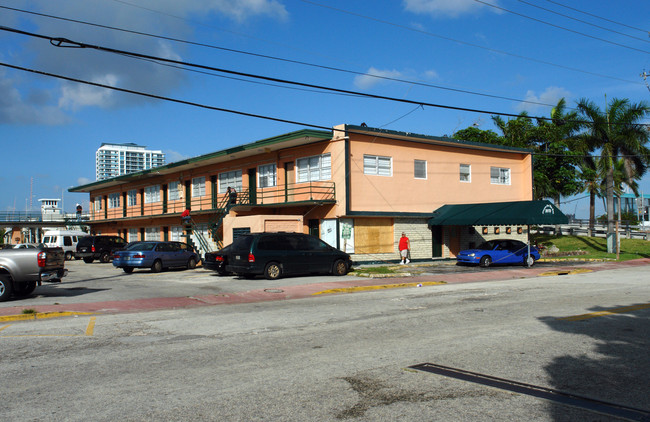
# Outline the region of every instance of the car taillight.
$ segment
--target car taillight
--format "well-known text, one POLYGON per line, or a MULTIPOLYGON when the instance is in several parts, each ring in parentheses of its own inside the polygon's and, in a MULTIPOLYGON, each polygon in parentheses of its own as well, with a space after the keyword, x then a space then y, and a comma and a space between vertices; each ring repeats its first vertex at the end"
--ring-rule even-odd
POLYGON ((224 258, 221 256, 215 256, 215 261, 224 261, 224 258))
POLYGON ((47 253, 42 251, 43 252, 39 252, 37 256, 37 262, 39 267, 45 267, 46 263, 47 253))
POLYGON ((134 257, 133 258, 139 259, 143 258, 141 259, 145 258, 145 255, 143 254, 137 254, 132 256, 134 257))
POLYGON ((248 258, 248 262, 253 263, 251 262, 255 262, 255 258, 253 254, 251 253, 249 253, 248 258))
POLYGON ((95 246, 93 245, 91 248, 91 252, 93 252, 94 254, 95 250, 95 246))
POLYGON ((115 254, 114 257, 114 259, 119 259, 120 258, 118 254, 115 254))

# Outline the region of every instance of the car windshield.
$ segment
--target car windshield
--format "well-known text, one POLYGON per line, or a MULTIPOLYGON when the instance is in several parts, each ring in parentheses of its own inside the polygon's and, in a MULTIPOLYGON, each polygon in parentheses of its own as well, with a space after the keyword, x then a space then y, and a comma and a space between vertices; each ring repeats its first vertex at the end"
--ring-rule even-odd
POLYGON ((155 242, 133 242, 135 243, 130 243, 126 248, 126 250, 149 251, 153 250, 153 249, 156 244, 155 242))

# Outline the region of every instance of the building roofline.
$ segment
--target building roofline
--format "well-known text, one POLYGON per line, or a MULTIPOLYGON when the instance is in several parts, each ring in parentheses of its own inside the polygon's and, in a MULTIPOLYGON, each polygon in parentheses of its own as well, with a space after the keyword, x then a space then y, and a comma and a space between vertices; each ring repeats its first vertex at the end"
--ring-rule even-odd
POLYGON ((520 153, 529 154, 533 152, 531 149, 514 147, 492 144, 461 140, 449 137, 443 137, 426 135, 392 130, 372 128, 364 126, 349 125, 345 125, 345 128, 348 133, 363 134, 371 136, 376 136, 385 137, 391 139, 399 139, 423 142, 431 144, 477 149, 505 152, 520 153))

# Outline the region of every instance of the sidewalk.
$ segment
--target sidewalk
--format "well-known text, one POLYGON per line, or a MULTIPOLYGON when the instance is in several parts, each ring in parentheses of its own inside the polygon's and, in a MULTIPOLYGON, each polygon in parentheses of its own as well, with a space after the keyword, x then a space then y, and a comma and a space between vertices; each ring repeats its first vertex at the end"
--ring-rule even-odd
POLYGON ((436 267, 440 269, 442 265, 453 265, 449 263, 443 264, 418 263, 400 266, 398 275, 387 278, 375 278, 359 277, 342 281, 308 284, 275 288, 259 289, 242 292, 185 297, 172 297, 51 305, 23 306, 9 307, 0 309, 0 322, 28 318, 32 314, 34 319, 61 316, 82 313, 100 314, 111 313, 121 313, 245 303, 298 299, 342 292, 350 293, 357 291, 379 290, 389 288, 399 288, 418 287, 439 284, 467 283, 528 278, 550 275, 559 275, 579 272, 600 271, 650 265, 650 258, 620 262, 605 262, 563 265, 559 264, 545 267, 494 269, 487 271, 477 268, 475 271, 436 273, 436 267), (22 313, 25 308, 32 312, 26 315, 22 313))

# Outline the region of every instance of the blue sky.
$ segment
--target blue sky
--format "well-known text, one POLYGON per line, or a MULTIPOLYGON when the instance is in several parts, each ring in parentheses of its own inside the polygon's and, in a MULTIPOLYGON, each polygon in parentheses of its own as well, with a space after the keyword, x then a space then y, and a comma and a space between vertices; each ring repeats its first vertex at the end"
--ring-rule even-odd
MULTIPOLYGON (((650 69, 650 2, 632 1, 400 0, 68 0, 64 2, 45 0, 0 0, 0 25, 44 35, 268 77, 426 103, 488 111, 477 113, 325 92, 216 73, 209 75, 89 49, 54 47, 46 40, 0 30, 0 62, 8 64, 205 105, 326 127, 347 123, 436 136, 448 135, 471 125, 494 130, 490 113, 518 113, 525 110, 532 116, 548 116, 552 105, 564 96, 572 108, 581 97, 591 99, 605 109, 606 99, 627 98, 633 102, 650 101, 650 91, 639 74, 650 69), (49 18, 8 9, 12 8, 192 42, 184 43, 49 18)), ((0 211, 37 209, 39 198, 62 198, 66 211, 72 212, 78 201, 88 210, 88 195, 67 192, 67 188, 95 181, 95 152, 103 142, 139 144, 165 152, 169 162, 294 131, 306 127, 183 105, 66 81, 0 66, 0 139, 3 160, 0 175, 0 211)), ((563 211, 587 218, 587 198, 563 204, 563 211)), ((650 195, 650 175, 640 185, 650 195)))

